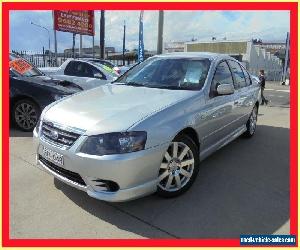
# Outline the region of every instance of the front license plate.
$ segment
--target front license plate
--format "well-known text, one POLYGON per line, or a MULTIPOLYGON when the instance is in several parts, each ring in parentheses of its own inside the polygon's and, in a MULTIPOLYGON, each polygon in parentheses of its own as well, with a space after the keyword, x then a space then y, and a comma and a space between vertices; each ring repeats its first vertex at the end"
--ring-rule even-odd
POLYGON ((59 164, 60 165, 64 165, 64 160, 63 155, 53 151, 45 147, 43 147, 43 156, 47 159, 54 162, 55 163, 59 164))

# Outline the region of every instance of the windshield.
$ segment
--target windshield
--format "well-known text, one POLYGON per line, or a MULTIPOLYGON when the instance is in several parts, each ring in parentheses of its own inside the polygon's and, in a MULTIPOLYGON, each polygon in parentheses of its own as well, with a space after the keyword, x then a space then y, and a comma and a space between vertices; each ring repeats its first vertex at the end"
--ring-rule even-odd
POLYGON ((149 59, 134 67, 116 80, 114 83, 121 83, 129 85, 151 87, 158 88, 179 89, 198 90, 202 88, 205 82, 210 65, 210 61, 208 59, 190 58, 172 58, 154 57, 149 59))
POLYGON ((41 76, 44 74, 41 72, 31 64, 24 59, 23 58, 12 55, 10 55, 10 60, 9 64, 10 68, 11 71, 18 75, 29 77, 37 76, 41 76))

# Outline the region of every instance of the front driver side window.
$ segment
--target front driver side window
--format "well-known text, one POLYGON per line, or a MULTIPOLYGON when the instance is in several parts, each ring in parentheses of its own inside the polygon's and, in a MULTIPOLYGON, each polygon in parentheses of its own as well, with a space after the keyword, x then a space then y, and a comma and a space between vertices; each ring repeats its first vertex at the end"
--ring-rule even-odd
POLYGON ((217 94, 217 87, 221 84, 234 84, 233 81, 232 75, 228 65, 224 60, 223 62, 219 63, 219 64, 216 69, 212 82, 210 92, 210 97, 215 97, 217 94))

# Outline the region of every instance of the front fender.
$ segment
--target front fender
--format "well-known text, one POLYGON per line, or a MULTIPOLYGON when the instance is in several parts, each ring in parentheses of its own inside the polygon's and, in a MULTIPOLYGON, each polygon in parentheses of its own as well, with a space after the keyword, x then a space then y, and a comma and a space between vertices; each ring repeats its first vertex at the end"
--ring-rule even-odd
POLYGON ((164 144, 169 143, 174 139, 176 135, 186 128, 192 128, 197 132, 197 125, 199 121, 201 115, 202 109, 206 105, 202 94, 194 96, 190 99, 181 101, 160 111, 153 114, 129 129, 132 131, 147 131, 147 137, 146 148, 156 147, 156 146, 164 144))

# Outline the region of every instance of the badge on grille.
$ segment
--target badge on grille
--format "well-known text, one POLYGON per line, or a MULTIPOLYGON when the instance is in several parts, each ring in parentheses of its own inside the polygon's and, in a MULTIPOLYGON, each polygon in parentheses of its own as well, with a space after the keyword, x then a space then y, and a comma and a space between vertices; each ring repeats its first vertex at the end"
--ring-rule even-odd
POLYGON ((53 130, 51 131, 50 132, 49 136, 52 138, 50 139, 57 140, 59 135, 57 131, 55 130, 53 130))

